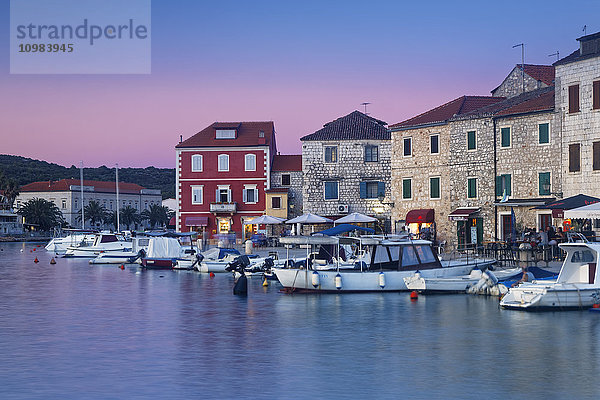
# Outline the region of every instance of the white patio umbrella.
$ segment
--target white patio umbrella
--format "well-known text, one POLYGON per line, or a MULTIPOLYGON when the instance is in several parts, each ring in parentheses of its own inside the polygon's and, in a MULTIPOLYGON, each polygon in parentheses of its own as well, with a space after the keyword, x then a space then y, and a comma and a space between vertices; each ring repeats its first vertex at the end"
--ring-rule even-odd
POLYGON ((564 218, 569 218, 574 219, 578 218, 589 219, 600 219, 600 203, 594 203, 592 204, 568 210, 564 210, 564 218))
POLYGON ((376 222, 377 220, 376 218, 365 215, 360 213, 355 212, 345 216, 334 221, 334 224, 343 223, 361 223, 376 222))
POLYGON ((331 219, 314 214, 310 213, 307 213, 300 216, 291 219, 284 222, 287 224, 317 224, 330 223, 334 221, 331 219))
MULTIPOLYGON (((250 220, 244 221, 244 225, 273 225, 280 224, 284 222, 284 219, 267 215, 263 215, 250 220)), ((272 231, 272 236, 274 232, 272 231)))

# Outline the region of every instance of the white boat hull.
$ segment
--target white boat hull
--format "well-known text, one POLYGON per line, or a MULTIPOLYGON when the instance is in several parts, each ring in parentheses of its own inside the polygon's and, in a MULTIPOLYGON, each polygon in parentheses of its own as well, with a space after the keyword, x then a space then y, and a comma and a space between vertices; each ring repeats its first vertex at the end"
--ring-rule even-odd
MULTIPOLYGON (((446 278, 428 278, 424 277, 420 274, 414 274, 410 277, 404 278, 406 285, 409 290, 416 290, 420 292, 440 292, 455 293, 464 292, 471 287, 481 281, 483 275, 480 271, 474 270, 468 275, 446 278)), ((514 268, 507 270, 495 271, 491 272, 500 280, 504 280, 517 275, 521 272, 521 268, 514 268)))
POLYGON ((561 309, 588 308, 597 302, 596 297, 600 295, 600 286, 583 283, 579 284, 539 283, 534 281, 533 283, 523 283, 516 287, 511 288, 509 292, 502 298, 500 305, 505 308, 514 309, 528 309, 532 310, 541 309, 561 309))

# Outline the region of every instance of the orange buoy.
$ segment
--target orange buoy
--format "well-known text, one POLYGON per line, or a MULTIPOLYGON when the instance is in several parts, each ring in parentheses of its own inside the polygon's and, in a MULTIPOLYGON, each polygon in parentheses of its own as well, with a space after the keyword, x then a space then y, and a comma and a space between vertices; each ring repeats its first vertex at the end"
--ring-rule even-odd
POLYGON ((34 263, 38 263, 39 261, 37 257, 34 259, 34 263))
POLYGON ((413 291, 410 293, 410 297, 411 301, 415 301, 418 300, 418 295, 417 291, 413 291))
POLYGON ((50 262, 50 264, 56 264, 55 258, 53 256, 50 262))
POLYGON ((123 264, 121 264, 119 268, 122 270, 126 269, 125 268, 123 264))
POLYGON ((209 275, 211 278, 215 277, 215 276, 214 272, 210 272, 209 275))
POLYGON ((600 308, 600 304, 596 304, 598 303, 594 304, 593 303, 592 308, 600 308))

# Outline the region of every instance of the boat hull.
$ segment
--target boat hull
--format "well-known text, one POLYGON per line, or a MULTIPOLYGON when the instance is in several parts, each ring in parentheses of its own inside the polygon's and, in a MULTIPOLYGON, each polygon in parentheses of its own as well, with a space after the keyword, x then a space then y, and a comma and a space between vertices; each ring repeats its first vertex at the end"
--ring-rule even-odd
POLYGON ((572 309, 583 309, 591 307, 596 301, 597 296, 600 295, 600 285, 584 284, 565 284, 555 283, 551 284, 529 283, 523 283, 517 287, 511 288, 509 292, 502 298, 500 305, 504 308, 522 310, 549 310, 572 309))
POLYGON ((143 258, 141 263, 144 268, 151 269, 173 269, 176 262, 175 260, 171 259, 148 258, 143 258))

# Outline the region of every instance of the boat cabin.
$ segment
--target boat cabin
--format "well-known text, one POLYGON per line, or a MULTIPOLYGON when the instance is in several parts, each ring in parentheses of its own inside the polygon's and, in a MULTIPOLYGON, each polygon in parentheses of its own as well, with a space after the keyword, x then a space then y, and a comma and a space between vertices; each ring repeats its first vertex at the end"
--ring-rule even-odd
POLYGON ((556 283, 578 283, 593 284, 598 282, 598 270, 597 266, 598 258, 598 253, 600 250, 600 244, 590 243, 566 243, 559 246, 567 253, 556 283))

